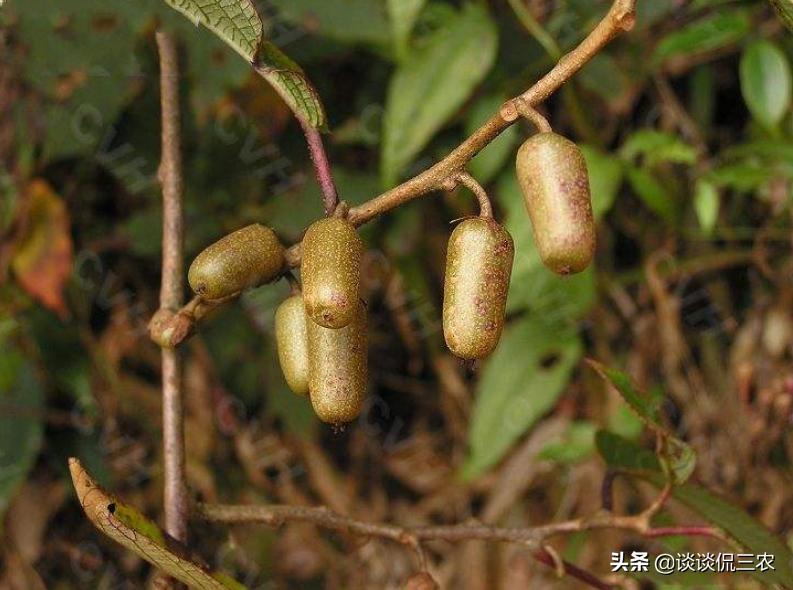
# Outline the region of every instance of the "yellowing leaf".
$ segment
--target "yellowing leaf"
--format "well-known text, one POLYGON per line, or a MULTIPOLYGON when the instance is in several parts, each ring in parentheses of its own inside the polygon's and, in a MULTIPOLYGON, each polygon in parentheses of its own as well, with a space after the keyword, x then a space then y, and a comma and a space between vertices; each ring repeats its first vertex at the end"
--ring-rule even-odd
POLYGON ((69 458, 69 466, 75 491, 88 519, 103 533, 171 576, 198 590, 245 590, 244 586, 222 573, 212 571, 188 553, 187 549, 175 540, 169 537, 154 523, 133 507, 123 502, 105 490, 94 481, 76 458, 69 458))
POLYGON ((33 180, 28 187, 29 210, 27 220, 27 231, 18 246, 12 262, 12 268, 21 287, 45 306, 64 318, 68 313, 63 297, 63 287, 71 272, 73 249, 70 233, 70 223, 65 204, 46 182, 39 180, 33 180))

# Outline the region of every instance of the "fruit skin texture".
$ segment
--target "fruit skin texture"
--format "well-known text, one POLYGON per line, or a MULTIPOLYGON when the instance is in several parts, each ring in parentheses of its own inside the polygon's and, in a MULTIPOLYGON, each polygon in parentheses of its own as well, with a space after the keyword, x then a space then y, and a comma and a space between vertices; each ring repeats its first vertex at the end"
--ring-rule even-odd
POLYGON ((595 247, 595 228, 592 211, 588 174, 585 160, 581 151, 574 142, 554 133, 538 133, 523 143, 518 152, 516 161, 517 175, 523 193, 525 204, 533 225, 535 242, 542 260, 546 267, 561 275, 576 273, 585 269, 593 258, 595 247))
POLYGON ((337 425, 353 421, 360 413, 365 395, 367 383, 367 318, 365 304, 357 301, 356 312, 352 322, 343 328, 335 329, 323 327, 308 319, 307 324, 309 351, 309 384, 310 398, 316 414, 324 422, 337 425))
POLYGON ((284 264, 284 248, 273 231, 269 228, 258 224, 252 224, 227 235, 203 250, 192 263, 188 272, 188 281, 194 292, 208 300, 222 299, 255 285, 269 282, 280 274, 284 264))
POLYGON ((449 242, 447 252, 443 308, 443 330, 447 346, 457 356, 468 360, 481 358, 490 354, 498 344, 504 323, 504 316, 514 254, 514 243, 509 233, 492 218, 477 217, 464 220, 452 232, 449 242))
POLYGON ((303 298, 307 314, 316 323, 327 328, 341 328, 351 323, 355 317, 359 298, 360 268, 363 251, 363 244, 354 227, 348 220, 333 217, 319 220, 311 225, 303 238, 301 274, 303 281, 303 298))
POLYGON ((308 341, 305 312, 301 294, 291 296, 279 305, 275 313, 275 335, 279 361, 283 374, 288 385, 293 392, 300 395, 306 395, 309 390, 309 374, 308 341))

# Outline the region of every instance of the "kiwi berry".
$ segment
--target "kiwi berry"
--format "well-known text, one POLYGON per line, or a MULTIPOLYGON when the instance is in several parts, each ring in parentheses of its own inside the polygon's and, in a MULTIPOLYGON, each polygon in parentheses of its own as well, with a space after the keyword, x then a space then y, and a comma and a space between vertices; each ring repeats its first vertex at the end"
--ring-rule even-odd
POLYGON ((188 281, 193 291, 207 300, 217 300, 234 294, 254 285, 270 282, 281 273, 284 263, 284 248, 275 234, 270 228, 257 224, 252 224, 225 236, 202 251, 193 261, 188 272, 188 281))
POLYGON ((316 323, 327 328, 341 328, 351 323, 356 315, 359 297, 360 269, 363 252, 363 244, 354 226, 348 220, 337 217, 330 217, 314 222, 307 231, 302 241, 302 258, 301 273, 303 284, 303 298, 307 314, 316 323))
POLYGON ((281 303, 275 313, 275 334, 278 357, 283 374, 288 385, 293 392, 300 395, 306 395, 309 390, 309 375, 308 342, 305 311, 301 294, 294 294, 281 303))
POLYGON ((513 240, 507 231, 491 217, 472 217, 460 222, 451 234, 447 250, 443 308, 443 332, 448 347, 456 356, 466 359, 477 359, 489 355, 496 347, 503 328, 506 302, 514 254, 513 240))
POLYGON ((518 152, 516 162, 517 175, 534 231, 534 238, 541 258, 546 267, 559 274, 564 275, 580 272, 590 264, 595 250, 595 228, 592 211, 588 174, 585 160, 581 151, 575 143, 553 132, 545 132, 535 135, 522 144, 518 152))
POLYGON ((353 421, 360 413, 365 395, 367 382, 367 318, 365 304, 357 300, 354 317, 350 324, 342 328, 335 329, 322 326, 309 319, 305 322, 307 326, 309 358, 309 395, 316 414, 324 422, 337 425, 353 421))

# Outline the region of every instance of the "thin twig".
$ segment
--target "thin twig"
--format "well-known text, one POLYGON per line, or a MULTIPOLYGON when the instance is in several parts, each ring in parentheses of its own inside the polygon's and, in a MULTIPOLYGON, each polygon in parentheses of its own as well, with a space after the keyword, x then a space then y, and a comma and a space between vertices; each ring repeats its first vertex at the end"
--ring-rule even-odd
MULTIPOLYGON (((533 108, 556 91, 608 43, 621 32, 630 30, 634 24, 636 0, 615 0, 608 12, 590 34, 576 47, 558 61, 554 68, 521 95, 509 101, 495 114, 442 160, 420 174, 366 202, 349 210, 348 219, 358 227, 379 215, 426 194, 439 190, 450 176, 465 168, 467 163, 520 117, 516 101, 533 108)), ((336 190, 330 191, 332 180, 323 149, 315 152, 313 147, 321 146, 321 136, 316 131, 306 133, 313 156, 320 156, 319 160, 315 160, 315 167, 323 189, 326 211, 331 201, 330 197, 336 190), (319 137, 320 144, 313 143, 319 137)), ((287 249, 285 260, 286 270, 300 266, 302 245, 298 243, 287 249)), ((152 337, 156 341, 162 341, 162 332, 176 332, 166 320, 150 328, 152 337)), ((177 331, 184 336, 166 339, 175 347, 192 333, 194 327, 190 325, 189 329, 177 331)))
POLYGON ((317 179, 322 192, 324 210, 326 215, 331 215, 335 209, 338 203, 338 196, 336 187, 333 178, 331 168, 324 146, 323 140, 320 132, 309 123, 300 118, 299 120, 304 132, 317 179))
MULTIPOLYGON (((174 40, 168 33, 157 32, 156 37, 160 58, 161 108, 162 112, 162 152, 159 173, 163 196, 163 242, 160 308, 163 313, 173 313, 181 307, 183 296, 183 191, 180 141, 180 118, 178 66, 177 48, 174 40)), ((164 487, 165 530, 173 537, 182 542, 187 541, 187 520, 188 508, 185 473, 184 423, 182 392, 182 373, 179 353, 172 348, 163 347, 162 352, 164 487)))
POLYGON ((480 207, 480 217, 491 218, 493 215, 492 205, 485 189, 466 171, 460 171, 452 175, 448 180, 448 189, 451 190, 460 183, 470 190, 476 197, 480 207))

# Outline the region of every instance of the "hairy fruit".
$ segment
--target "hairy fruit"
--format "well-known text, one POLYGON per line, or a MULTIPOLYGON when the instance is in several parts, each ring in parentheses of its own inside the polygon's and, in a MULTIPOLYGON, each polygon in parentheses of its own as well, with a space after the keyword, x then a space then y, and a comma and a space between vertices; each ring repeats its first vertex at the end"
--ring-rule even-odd
POLYGON ((466 359, 477 359, 489 355, 497 345, 503 328, 506 302, 514 254, 513 240, 507 231, 490 217, 476 217, 464 220, 455 228, 450 237, 447 251, 443 309, 443 330, 447 346, 456 356, 466 359))
POLYGON ((225 236, 202 251, 193 261, 188 272, 188 281, 193 291, 207 300, 216 300, 235 294, 249 287, 271 281, 280 274, 284 263, 284 248, 273 231, 269 228, 258 224, 252 224, 225 236))
POLYGON ((354 318, 349 325, 338 329, 326 328, 310 320, 306 321, 309 349, 309 394, 315 413, 324 422, 332 424, 342 424, 354 420, 360 413, 365 395, 367 383, 367 320, 365 304, 357 302, 354 318))
POLYGON ((363 244, 355 228, 349 221, 335 217, 318 220, 311 225, 303 238, 301 274, 303 282, 303 299, 307 313, 314 322, 326 328, 341 328, 351 323, 356 315, 358 305, 360 278, 360 268, 363 251, 363 244))
POLYGON ((534 231, 534 238, 541 258, 546 267, 561 275, 576 273, 585 269, 593 258, 595 247, 595 228, 592 211, 588 174, 585 160, 581 151, 573 142, 552 132, 538 133, 526 141, 519 149, 516 162, 517 174, 534 231))
POLYGON ((275 313, 275 336, 279 362, 285 379, 290 389, 295 393, 301 395, 306 395, 309 390, 309 376, 308 341, 305 311, 301 294, 291 296, 279 305, 275 313))

